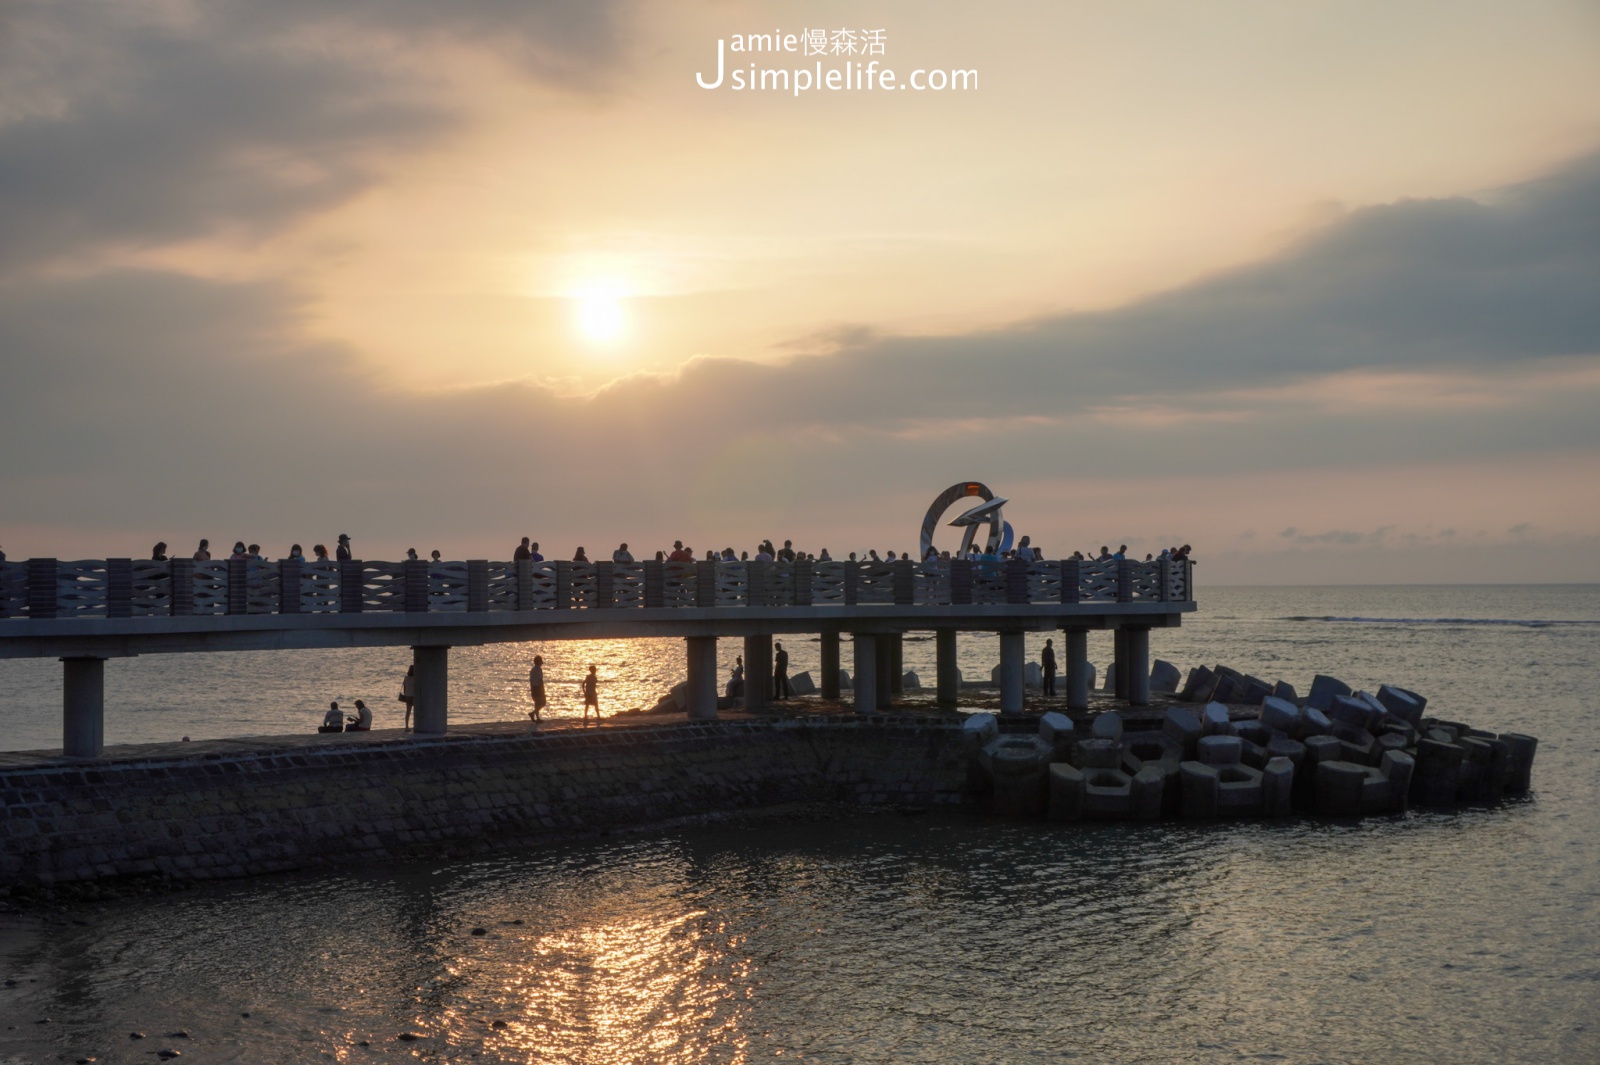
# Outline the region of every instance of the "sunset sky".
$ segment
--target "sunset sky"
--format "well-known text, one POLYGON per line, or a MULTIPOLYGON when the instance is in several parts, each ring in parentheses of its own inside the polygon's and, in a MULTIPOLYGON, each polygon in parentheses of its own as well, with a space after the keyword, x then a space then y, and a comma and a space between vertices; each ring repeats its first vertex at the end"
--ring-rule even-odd
POLYGON ((763 536, 834 551, 912 548, 926 504, 952 481, 978 478, 1011 501, 1005 515, 1052 556, 1125 542, 1138 554, 1189 541, 1207 583, 1600 581, 1600 8, 1591 2, 801 2, 0 0, 0 543, 10 558, 140 556, 158 539, 186 555, 197 539, 259 541, 271 558, 349 532, 368 559, 439 547, 448 558, 503 557, 527 534, 553 555, 670 546, 753 548, 763 536), (714 88, 719 41, 821 30, 827 54, 725 52, 726 69, 782 68, 789 91, 714 88), (874 62, 875 88, 794 91, 795 75, 874 62))

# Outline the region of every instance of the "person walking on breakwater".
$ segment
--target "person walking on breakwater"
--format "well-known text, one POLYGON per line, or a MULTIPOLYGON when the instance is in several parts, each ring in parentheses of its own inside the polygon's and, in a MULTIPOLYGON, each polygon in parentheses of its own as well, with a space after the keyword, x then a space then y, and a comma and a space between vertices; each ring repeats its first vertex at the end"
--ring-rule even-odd
POLYGON ((542 656, 536 654, 529 673, 530 696, 534 705, 533 709, 529 712, 530 719, 535 723, 540 723, 542 710, 547 706, 547 699, 542 656))
POLYGON ((781 642, 775 642, 775 660, 773 676, 774 684, 773 696, 777 699, 787 699, 791 697, 791 689, 789 684, 788 673, 789 657, 781 642))
POLYGON ((586 728, 589 709, 593 706, 597 727, 600 723, 601 716, 598 705, 597 688, 597 673, 595 664, 590 664, 587 673, 582 682, 582 687, 584 700, 583 719, 586 728))
POLYGON ((408 669, 397 697, 405 706, 405 717, 404 728, 410 731, 415 692, 415 666, 413 663, 408 669))
POLYGON ((345 533, 341 533, 338 538, 336 553, 336 559, 341 562, 353 560, 353 556, 350 536, 345 533))
POLYGON ((193 560, 198 561, 207 561, 211 560, 211 554, 209 551, 209 541, 206 539, 201 539, 193 556, 193 560))
POLYGON ((1053 639, 1047 639, 1046 643, 1041 652, 1040 660, 1042 676, 1042 695, 1046 697, 1052 697, 1056 695, 1055 681, 1057 670, 1057 661, 1053 646, 1053 639))
POLYGON ((371 731, 373 717, 371 712, 362 699, 357 699, 354 704, 357 712, 357 716, 348 718, 345 731, 371 731))
POLYGON ((318 729, 318 733, 333 733, 342 732, 344 728, 344 716, 337 701, 331 701, 329 710, 325 714, 322 725, 318 729))

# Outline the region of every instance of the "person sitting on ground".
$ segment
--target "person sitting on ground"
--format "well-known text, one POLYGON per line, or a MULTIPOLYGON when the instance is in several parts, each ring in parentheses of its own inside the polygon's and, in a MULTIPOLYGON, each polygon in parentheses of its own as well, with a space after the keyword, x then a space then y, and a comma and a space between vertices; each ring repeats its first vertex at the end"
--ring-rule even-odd
POLYGON ((350 536, 345 533, 341 533, 338 538, 336 550, 336 559, 339 561, 349 561, 353 560, 352 546, 350 536))
POLYGON ((347 718, 346 731, 370 731, 373 719, 371 712, 362 699, 357 699, 354 704, 357 711, 357 716, 347 718))
POLYGON ((726 696, 730 699, 737 699, 742 698, 744 691, 744 665, 742 656, 738 656, 731 675, 726 687, 726 696))
POLYGON ((630 564, 635 561, 628 549, 628 544, 624 541, 617 550, 613 552, 612 560, 616 563, 630 564))
POLYGON ((337 701, 331 701, 329 710, 325 714, 324 720, 318 731, 322 733, 342 732, 344 728, 344 717, 337 701))
POLYGON ((303 563, 305 560, 301 545, 297 543, 292 545, 291 551, 285 560, 303 563))
POLYGON ((513 557, 513 561, 520 561, 527 560, 531 561, 532 557, 532 552, 530 546, 530 538, 526 536, 522 537, 520 545, 514 550, 513 557))
POLYGON ((574 553, 573 562, 577 563, 588 564, 590 560, 588 559, 584 548, 580 544, 574 553))
POLYGON ((197 549, 192 557, 196 561, 208 561, 212 558, 209 549, 209 541, 206 539, 201 539, 197 549))
POLYGON ((168 561, 166 542, 158 542, 153 546, 151 557, 151 561, 168 561))

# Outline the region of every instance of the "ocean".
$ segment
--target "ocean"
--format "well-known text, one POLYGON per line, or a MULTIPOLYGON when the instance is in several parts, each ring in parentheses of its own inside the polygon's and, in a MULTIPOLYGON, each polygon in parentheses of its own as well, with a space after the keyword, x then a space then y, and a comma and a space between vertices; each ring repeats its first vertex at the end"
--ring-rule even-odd
MULTIPOLYGON (((378 866, 214 884, 183 892, 0 915, 0 1061, 152 1061, 155 1049, 178 1048, 184 1061, 830 1062, 1600 1061, 1600 585, 1566 586, 1204 588, 1182 628, 1152 632, 1152 653, 1183 667, 1220 662, 1306 690, 1313 673, 1331 673, 1360 688, 1393 682, 1429 696, 1429 713, 1540 738, 1531 797, 1496 808, 1431 811, 1368 820, 1087 826, 993 820, 974 814, 860 814, 819 823, 785 820, 669 830, 503 854, 491 860, 378 866)), ((366 698, 392 726, 404 650, 151 657, 107 664, 108 743, 312 729, 329 699, 366 698)), ((452 653, 452 719, 520 718, 531 654, 544 653, 559 712, 576 710, 576 679, 595 661, 609 707, 648 705, 682 675, 682 651, 672 641, 465 648, 452 653)), ((59 746, 59 665, 0 661, 0 745, 13 750, 59 746)), ((996 639, 963 638, 960 658, 969 679, 987 674, 999 655, 996 639)), ((932 677, 933 642, 907 642, 906 666, 932 677)), ((817 644, 788 640, 794 671, 817 668, 817 644)), ((1096 636, 1090 657, 1103 666, 1110 643, 1096 636)), ((724 671, 740 648, 724 640, 724 671)))

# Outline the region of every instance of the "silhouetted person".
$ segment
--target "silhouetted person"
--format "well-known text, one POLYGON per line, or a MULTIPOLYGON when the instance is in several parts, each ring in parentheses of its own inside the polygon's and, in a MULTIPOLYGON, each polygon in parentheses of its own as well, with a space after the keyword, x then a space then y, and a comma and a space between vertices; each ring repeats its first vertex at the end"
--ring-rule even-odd
POLYGON ((330 561, 328 551, 324 544, 315 544, 313 550, 316 562, 323 563, 330 561))
POLYGON ((584 547, 580 546, 576 549, 573 561, 575 563, 589 564, 589 560, 586 555, 584 547))
POLYGON ((325 714, 324 721, 318 729, 319 733, 331 733, 342 732, 344 728, 344 716, 337 701, 331 701, 329 710, 325 714))
POLYGON ((419 560, 419 556, 417 551, 414 547, 407 549, 407 559, 412 561, 419 560))
POLYGON ((542 656, 536 655, 529 673, 530 696, 534 705, 533 710, 529 712, 530 719, 536 723, 541 721, 541 712, 547 705, 547 701, 542 656))
POLYGON ((348 718, 345 731, 370 731, 373 719, 371 712, 362 699, 356 699, 355 706, 358 716, 348 718))
POLYGON ((351 540, 348 534, 342 533, 339 536, 336 551, 336 559, 339 561, 349 561, 353 559, 351 547, 351 540))
POLYGON ((166 542, 159 542, 152 548, 151 560, 156 561, 168 561, 166 542))
POLYGON ((197 549, 193 556, 194 561, 208 561, 212 558, 209 549, 209 541, 206 539, 201 539, 197 549))
POLYGON ((742 656, 738 656, 726 688, 726 696, 730 699, 739 699, 743 697, 745 684, 744 671, 744 665, 742 656))
POLYGON ((290 561, 303 562, 305 561, 302 548, 300 544, 297 543, 292 545, 291 550, 286 559, 290 561))
POLYGON ((613 552, 613 561, 616 563, 629 564, 635 561, 628 549, 628 544, 624 541, 617 550, 613 552))
POLYGON ((776 642, 775 647, 775 658, 773 678, 774 684, 774 699, 786 699, 791 697, 791 691, 788 679, 788 669, 789 657, 781 642, 776 642))
POLYGON ((521 540, 520 545, 514 550, 513 561, 532 560, 532 551, 530 547, 530 537, 524 536, 521 540))
POLYGON ((1057 661, 1053 646, 1053 639, 1047 639, 1040 658, 1042 677, 1042 694, 1047 697, 1052 697, 1056 694, 1055 687, 1055 679, 1057 672, 1057 661))
POLYGON ((415 698, 415 664, 409 667, 406 675, 403 680, 398 698, 405 705, 405 719, 404 728, 410 730, 412 714, 415 698))
POLYGON ((589 709, 593 707, 595 714, 596 725, 600 724, 600 711, 598 706, 596 665, 591 664, 588 669, 588 674, 583 678, 582 686, 584 701, 583 720, 586 727, 589 709))

